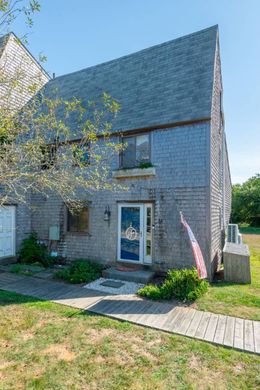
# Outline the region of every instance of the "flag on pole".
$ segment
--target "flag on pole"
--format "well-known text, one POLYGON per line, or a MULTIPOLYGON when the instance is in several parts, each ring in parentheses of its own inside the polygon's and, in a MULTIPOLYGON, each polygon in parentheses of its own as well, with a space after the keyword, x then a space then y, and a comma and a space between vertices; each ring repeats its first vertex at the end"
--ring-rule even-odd
POLYGON ((184 218, 182 212, 180 212, 181 222, 188 234, 193 254, 195 261, 198 274, 199 278, 203 279, 207 278, 207 272, 203 256, 201 250, 197 241, 190 227, 184 218))

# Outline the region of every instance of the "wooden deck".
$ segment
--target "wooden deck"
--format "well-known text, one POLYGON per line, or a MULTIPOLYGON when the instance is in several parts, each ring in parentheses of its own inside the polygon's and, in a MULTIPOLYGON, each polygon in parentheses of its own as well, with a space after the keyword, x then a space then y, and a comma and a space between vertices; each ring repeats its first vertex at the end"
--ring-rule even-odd
POLYGON ((244 351, 260 354, 260 321, 245 320, 240 318, 199 311, 192 308, 181 306, 175 306, 170 303, 154 302, 143 299, 134 295, 110 295, 97 291, 53 281, 7 273, 0 273, 0 289, 26 295, 85 310, 117 319, 126 321, 152 328, 178 334, 224 346, 238 349, 244 351))

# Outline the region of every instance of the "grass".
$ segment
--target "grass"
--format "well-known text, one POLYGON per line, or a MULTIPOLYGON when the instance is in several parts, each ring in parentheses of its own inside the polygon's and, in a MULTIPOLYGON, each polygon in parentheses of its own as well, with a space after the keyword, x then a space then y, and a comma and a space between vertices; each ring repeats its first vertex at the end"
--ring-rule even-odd
POLYGON ((7 292, 0 291, 0 390, 19 389, 59 389, 113 390, 186 389, 255 389, 260 387, 259 356, 248 354, 175 335, 171 335, 155 330, 139 327, 125 322, 121 322, 99 316, 84 314, 80 311, 63 306, 7 292))
POLYGON ((253 235, 243 235, 243 242, 249 244, 251 256, 250 260, 251 264, 251 271, 252 283, 247 285, 219 282, 210 286, 207 293, 202 297, 196 301, 195 307, 201 310, 207 310, 212 312, 236 316, 256 320, 260 320, 260 235, 253 235))
POLYGON ((254 227, 241 227, 243 226, 239 227, 239 229, 240 233, 245 234, 256 234, 260 235, 260 228, 254 227))
POLYGON ((32 265, 27 264, 23 264, 17 263, 12 266, 10 270, 13 273, 20 274, 28 276, 33 276, 39 272, 43 271, 47 268, 45 268, 41 265, 36 265, 32 264, 32 265))

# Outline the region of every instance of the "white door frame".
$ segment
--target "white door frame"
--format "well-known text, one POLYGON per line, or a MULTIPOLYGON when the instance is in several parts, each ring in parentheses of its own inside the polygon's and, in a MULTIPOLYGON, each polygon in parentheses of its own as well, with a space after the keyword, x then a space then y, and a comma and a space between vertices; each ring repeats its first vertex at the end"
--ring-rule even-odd
MULTIPOLYGON (((138 264, 152 264, 152 252, 149 256, 145 256, 144 252, 146 247, 146 225, 147 221, 146 219, 147 207, 151 207, 152 212, 151 217, 153 220, 153 203, 119 203, 118 206, 118 235, 117 256, 117 260, 123 262, 138 264), (140 209, 140 230, 139 253, 139 261, 134 260, 124 259, 121 258, 121 224, 122 208, 124 207, 134 207, 140 209)), ((152 251, 152 244, 151 246, 151 253, 152 251)), ((153 242, 153 236, 151 240, 153 242)))
MULTIPOLYGON (((0 259, 2 259, 10 257, 14 257, 16 254, 16 206, 8 205, 5 206, 5 205, 0 207, 0 212, 2 212, 7 209, 11 211, 11 248, 12 250, 10 254, 2 256, 0 256, 0 259)), ((0 228, 0 236, 2 232, 3 233, 4 233, 4 229, 6 229, 4 225, 1 225, 0 228)))

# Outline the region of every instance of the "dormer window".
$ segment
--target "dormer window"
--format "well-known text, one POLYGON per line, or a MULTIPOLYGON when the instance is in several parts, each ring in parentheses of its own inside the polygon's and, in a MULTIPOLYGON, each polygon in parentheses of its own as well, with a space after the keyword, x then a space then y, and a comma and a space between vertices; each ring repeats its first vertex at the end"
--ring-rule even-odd
POLYGON ((143 135, 130 136, 122 137, 122 141, 124 148, 121 154, 120 165, 121 168, 130 168, 139 167, 143 164, 150 163, 151 157, 150 134, 141 134, 143 135))

